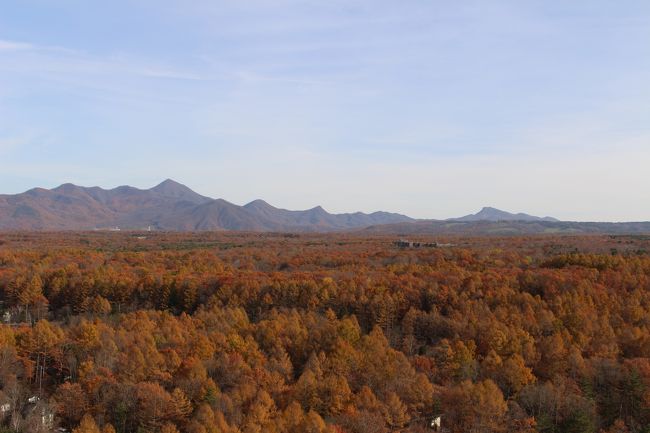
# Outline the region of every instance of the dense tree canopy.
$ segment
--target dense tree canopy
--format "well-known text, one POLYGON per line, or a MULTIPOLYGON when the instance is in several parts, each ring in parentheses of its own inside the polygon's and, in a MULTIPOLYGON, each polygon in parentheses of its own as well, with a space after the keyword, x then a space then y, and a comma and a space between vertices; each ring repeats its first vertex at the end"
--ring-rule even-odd
POLYGON ((175 234, 15 234, 0 234, 0 432, 54 431, 58 427, 75 432, 228 433, 287 432, 376 433, 394 431, 425 432, 432 417, 442 415, 442 427, 450 433, 471 432, 650 432, 650 257, 646 253, 649 239, 626 237, 562 237, 445 239, 446 247, 396 248, 391 239, 344 235, 175 234))

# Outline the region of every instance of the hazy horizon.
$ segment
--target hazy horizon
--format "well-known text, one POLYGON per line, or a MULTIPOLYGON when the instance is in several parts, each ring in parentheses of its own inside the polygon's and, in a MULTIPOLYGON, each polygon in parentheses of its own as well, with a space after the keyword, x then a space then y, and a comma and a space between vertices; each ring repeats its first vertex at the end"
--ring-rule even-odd
POLYGON ((260 198, 281 209, 307 209, 319 205, 333 213, 382 210, 422 218, 442 219, 475 213, 485 205, 508 211, 580 221, 650 221, 650 99, 650 3, 641 1, 603 2, 493 1, 447 2, 332 1, 327 3, 294 0, 234 2, 118 1, 102 4, 74 0, 50 1, 28 0, 4 6, 0 21, 0 194, 16 194, 34 187, 52 188, 64 183, 111 188, 126 184, 147 190, 169 177, 204 195, 241 204, 260 198))

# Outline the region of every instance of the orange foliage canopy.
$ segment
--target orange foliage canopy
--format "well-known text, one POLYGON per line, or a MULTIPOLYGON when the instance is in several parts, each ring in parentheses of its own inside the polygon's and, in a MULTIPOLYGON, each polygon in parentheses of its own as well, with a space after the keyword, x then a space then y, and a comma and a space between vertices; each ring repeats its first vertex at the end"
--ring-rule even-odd
POLYGON ((449 432, 645 432, 650 424, 650 261, 647 239, 628 237, 568 237, 443 239, 451 248, 397 249, 391 239, 345 235, 147 234, 148 239, 126 233, 32 234, 1 234, 0 261, 0 378, 0 427, 10 431, 52 431, 59 426, 75 432, 257 433, 426 431, 432 418, 442 414, 442 427, 449 432))

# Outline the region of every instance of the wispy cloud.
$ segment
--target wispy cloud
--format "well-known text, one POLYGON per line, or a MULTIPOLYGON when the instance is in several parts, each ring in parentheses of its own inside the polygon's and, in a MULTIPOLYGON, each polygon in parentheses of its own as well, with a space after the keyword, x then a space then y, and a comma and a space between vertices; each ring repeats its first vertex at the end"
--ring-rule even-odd
POLYGON ((0 58, 0 67, 18 72, 26 70, 33 72, 59 73, 65 75, 72 73, 80 75, 87 74, 111 74, 186 80, 201 80, 205 78, 196 73, 167 65, 140 57, 124 55, 92 55, 81 50, 65 47, 40 45, 24 42, 0 40, 0 51, 5 51, 14 57, 6 58, 4 62, 0 58))
POLYGON ((17 147, 29 141, 23 137, 0 137, 0 154, 4 154, 17 147))
MULTIPOLYGON (((52 144, 51 138, 34 128, 24 128, 17 132, 14 130, 9 131, 7 125, 0 121, 0 156, 3 156, 6 161, 10 161, 12 154, 18 154, 22 152, 37 152, 39 147, 46 143, 52 144)), ((9 164, 0 164, 3 170, 7 169, 12 164, 9 162, 9 164)))
POLYGON ((4 99, 9 94, 14 98, 19 98, 24 95, 34 95, 37 90, 42 98, 49 94, 60 94, 64 92, 70 97, 77 95, 87 100, 101 100, 113 103, 124 103, 130 105, 163 104, 174 104, 185 105, 197 101, 190 95, 184 94, 176 82, 208 82, 213 80, 209 71, 198 71, 139 56, 124 54, 93 54, 77 49, 54 46, 44 46, 21 42, 9 41, 0 41, 0 52, 4 53, 0 58, 0 87, 4 87, 0 97, 0 110, 4 99))
POLYGON ((35 47, 31 44, 22 42, 18 42, 6 40, 0 40, 0 51, 10 51, 29 50, 35 47))
POLYGON ((162 68, 156 69, 149 67, 145 69, 134 69, 134 72, 145 77, 159 78, 172 79, 184 80, 199 81, 209 79, 198 74, 177 71, 170 69, 164 69, 162 68))

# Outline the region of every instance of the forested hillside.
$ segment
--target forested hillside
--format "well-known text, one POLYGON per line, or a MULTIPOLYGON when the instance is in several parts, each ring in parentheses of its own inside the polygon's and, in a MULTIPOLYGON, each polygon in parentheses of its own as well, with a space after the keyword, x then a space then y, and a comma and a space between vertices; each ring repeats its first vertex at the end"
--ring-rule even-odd
POLYGON ((392 237, 320 235, 94 233, 60 234, 0 233, 0 420, 2 432, 51 432, 58 428, 76 432, 226 433, 289 432, 373 433, 430 431, 429 422, 440 414, 443 430, 453 433, 482 432, 650 432, 650 255, 650 240, 642 237, 538 237, 417 239, 446 247, 397 248, 392 237))

